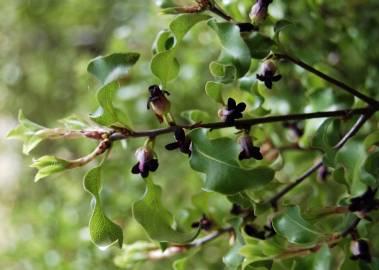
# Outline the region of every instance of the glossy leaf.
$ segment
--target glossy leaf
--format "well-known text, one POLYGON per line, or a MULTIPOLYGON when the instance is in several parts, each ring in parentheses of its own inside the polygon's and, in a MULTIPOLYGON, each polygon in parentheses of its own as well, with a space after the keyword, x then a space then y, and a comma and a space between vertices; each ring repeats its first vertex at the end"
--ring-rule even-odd
POLYGON ((56 173, 58 173, 71 168, 71 164, 70 161, 65 160, 58 158, 54 156, 44 156, 34 161, 31 167, 34 168, 38 169, 38 171, 34 179, 35 183, 41 179, 56 173))
POLYGON ((196 24, 201 21, 208 19, 209 17, 208 15, 200 14, 181 14, 176 17, 170 24, 169 28, 175 40, 171 45, 167 45, 170 38, 171 34, 165 33, 161 33, 157 39, 155 48, 158 53, 152 59, 150 67, 152 71, 152 73, 160 79, 164 87, 166 86, 168 82, 175 79, 178 75, 180 70, 180 66, 178 61, 175 56, 176 50, 184 37, 189 30, 196 24), (163 50, 164 48, 168 48, 167 50, 163 50))
POLYGON ((327 151, 331 149, 340 139, 340 120, 336 119, 328 119, 323 122, 323 123, 319 128, 314 136, 312 144, 312 146, 320 149, 326 152, 327 151))
POLYGON ((222 51, 220 56, 217 62, 223 65, 230 66, 230 65, 234 67, 236 71, 237 78, 239 78, 246 74, 250 67, 251 57, 249 49, 241 37, 240 32, 238 27, 231 23, 227 22, 218 23, 213 19, 208 22, 208 24, 216 33, 219 38, 222 47, 222 51))
POLYGON ((280 235, 286 238, 290 243, 299 244, 310 244, 319 241, 324 238, 324 235, 308 222, 301 216, 299 207, 295 206, 290 206, 281 214, 277 216, 273 219, 273 226, 276 232, 280 235))
POLYGON ((244 37, 244 40, 249 49, 252 58, 261 59, 265 58, 270 52, 271 48, 271 47, 275 45, 275 43, 272 39, 257 32, 253 32, 249 34, 250 35, 244 37))
POLYGON ((23 153, 27 155, 44 139, 43 132, 46 128, 31 121, 27 119, 20 109, 18 116, 19 125, 7 133, 7 138, 15 138, 19 139, 23 141, 23 153))
POLYGON ((172 228, 175 222, 173 217, 169 211, 164 207, 161 201, 161 195, 162 191, 160 187, 154 184, 150 178, 146 178, 146 190, 141 200, 134 203, 133 208, 133 216, 144 229, 151 239, 162 242, 182 243, 186 243, 191 241, 198 235, 198 231, 192 232, 185 232, 172 228))
POLYGON ((99 80, 104 84, 107 84, 120 79, 124 77, 128 74, 130 69, 138 60, 140 56, 138 53, 117 53, 109 55, 97 57, 90 62, 87 68, 88 72, 95 76, 99 80))
POLYGON ((249 188, 255 188, 263 186, 272 180, 274 176, 274 171, 268 167, 262 166, 258 166, 251 168, 246 168, 242 167, 237 160, 239 152, 239 147, 233 140, 226 138, 211 140, 207 138, 205 131, 201 130, 196 130, 190 133, 192 141, 192 154, 190 160, 191 167, 195 170, 206 174, 206 178, 204 186, 206 190, 216 191, 225 194, 232 194, 237 193, 249 188))
POLYGON ((94 203, 94 207, 91 218, 90 217, 89 228, 92 241, 100 248, 104 249, 116 243, 121 249, 123 242, 123 233, 121 227, 110 220, 105 214, 103 209, 101 200, 100 196, 101 186, 101 166, 93 168, 88 172, 84 178, 84 187, 86 191, 90 193, 93 197, 94 203))
POLYGON ((98 91, 97 95, 97 99, 100 106, 95 112, 90 115, 91 119, 97 123, 106 126, 111 127, 109 126, 128 127, 128 120, 125 114, 118 109, 114 107, 113 102, 114 97, 115 93, 119 87, 117 82, 113 82, 104 86, 98 91))
POLYGON ((222 96, 223 84, 221 83, 210 81, 209 80, 206 84, 205 88, 206 94, 218 103, 223 104, 224 104, 223 98, 222 96))

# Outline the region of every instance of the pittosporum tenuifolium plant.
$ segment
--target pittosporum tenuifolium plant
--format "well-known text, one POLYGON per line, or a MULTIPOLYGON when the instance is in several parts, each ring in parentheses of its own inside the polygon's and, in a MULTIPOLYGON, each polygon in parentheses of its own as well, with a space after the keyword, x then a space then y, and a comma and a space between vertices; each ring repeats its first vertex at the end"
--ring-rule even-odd
MULTIPOLYGON (((176 258, 174 269, 182 269, 191 264, 191 258, 206 245, 221 238, 229 248, 220 259, 230 269, 379 269, 379 242, 372 237, 378 230, 379 137, 375 115, 379 108, 379 102, 362 89, 358 90, 339 79, 328 75, 331 69, 312 66, 303 61, 290 48, 290 39, 281 40, 281 32, 288 27, 299 27, 285 19, 276 21, 270 17, 270 8, 274 1, 248 1, 248 7, 240 17, 234 18, 235 11, 224 2, 213 0, 197 0, 188 5, 181 5, 172 1, 162 1, 162 13, 173 16, 167 28, 159 33, 154 42, 150 64, 152 84, 144 89, 146 105, 144 113, 156 115, 158 128, 140 130, 134 120, 117 101, 117 92, 126 82, 134 65, 138 65, 139 53, 133 52, 119 53, 94 58, 88 65, 88 71, 98 79, 100 87, 96 96, 99 107, 88 116, 93 123, 74 121, 80 125, 48 128, 28 120, 20 110, 19 125, 7 135, 24 141, 24 154, 29 154, 41 141, 55 139, 86 139, 98 142, 98 146, 86 156, 71 160, 48 155, 35 159, 31 166, 37 169, 35 182, 56 173, 97 162, 84 176, 84 189, 92 195, 94 202, 89 226, 91 239, 99 247, 106 248, 116 243, 123 250, 114 260, 118 266, 131 268, 144 261, 176 258), (136 149, 127 149, 125 155, 131 161, 135 150, 135 160, 128 170, 130 175, 136 174, 146 186, 145 193, 132 207, 133 217, 144 229, 152 243, 126 244, 122 234, 128 235, 128 228, 121 227, 119 221, 113 221, 105 211, 101 195, 101 180, 108 177, 103 172, 104 163, 111 163, 112 149, 118 147, 117 141, 131 141, 139 138, 145 139, 145 143, 136 149), (194 107, 180 114, 174 101, 182 85, 174 82, 180 74, 179 54, 183 50, 191 50, 186 36, 196 24, 202 24, 206 33, 218 40, 219 48, 214 48, 214 52, 221 51, 218 57, 209 63, 210 75, 203 74, 209 81, 197 86, 206 88, 202 96, 187 96, 186 105, 191 108, 191 99, 204 99, 213 115, 194 107), (188 161, 187 167, 196 172, 196 177, 203 179, 203 187, 193 200, 193 206, 175 219, 162 202, 162 196, 171 196, 170 186, 159 187, 156 182, 163 170, 170 170, 177 165, 176 150, 188 161), (285 98, 291 87, 299 89, 309 76, 318 86, 306 95, 298 91, 293 103, 294 113, 279 104, 287 104, 285 98), (229 211, 224 211, 205 199, 209 194, 227 199, 229 211), (162 162, 159 155, 169 150, 171 161, 162 162), (169 140, 162 146, 159 142, 163 136, 169 140), (318 180, 307 186, 314 175, 318 180), (313 100, 316 95, 322 96, 321 101, 313 100), (297 68, 288 71, 289 65, 297 68), (310 104, 302 102, 306 97, 310 104)), ((180 175, 173 185, 187 184, 185 175, 180 175)))

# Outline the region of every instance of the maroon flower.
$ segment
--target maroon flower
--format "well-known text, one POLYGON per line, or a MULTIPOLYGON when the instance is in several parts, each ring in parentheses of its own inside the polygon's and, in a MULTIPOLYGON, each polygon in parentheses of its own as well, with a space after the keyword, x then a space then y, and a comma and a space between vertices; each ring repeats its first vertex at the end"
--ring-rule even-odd
POLYGON ((371 262, 371 258, 370 251, 369 247, 368 242, 362 239, 358 239, 360 240, 353 240, 351 243, 350 248, 352 255, 350 258, 353 260, 362 260, 367 262, 371 262))
POLYGON ((353 212, 363 212, 363 214, 370 212, 370 211, 378 208, 379 206, 379 202, 375 197, 377 190, 378 189, 371 189, 371 187, 368 187, 367 191, 361 195, 357 197, 352 198, 349 206, 349 210, 353 212))
POLYGON ((263 156, 260 151, 260 148, 258 147, 253 146, 252 140, 250 136, 248 134, 244 133, 240 138, 239 142, 242 149, 242 150, 239 155, 239 160, 248 159, 253 158, 257 160, 262 160, 263 158, 263 156))
POLYGON ((170 93, 165 90, 161 90, 159 86, 157 85, 153 85, 149 87, 150 97, 148 98, 147 105, 147 109, 152 109, 157 117, 160 123, 164 122, 163 121, 164 115, 168 113, 170 110, 170 103, 168 99, 165 97, 170 93))
POLYGON ((191 224, 192 229, 193 228, 198 228, 199 226, 202 230, 209 231, 211 230, 213 226, 213 222, 207 217, 203 214, 202 218, 198 221, 191 224))
POLYGON ((223 108, 221 108, 218 112, 219 117, 225 122, 228 123, 233 123, 235 119, 238 119, 243 117, 242 113, 245 109, 246 108, 246 104, 242 102, 237 104, 236 103, 234 99, 230 98, 228 98, 227 106, 223 108))
POLYGON ((189 155, 190 157, 191 153, 191 141, 189 137, 185 135, 183 128, 177 127, 176 126, 175 132, 175 136, 176 142, 170 143, 165 146, 166 149, 169 150, 174 150, 179 148, 182 153, 185 153, 189 155))
POLYGON ((260 73, 256 75, 257 79, 264 82, 264 83, 267 88, 272 89, 272 83, 280 80, 282 77, 280 74, 276 75, 275 74, 277 70, 276 66, 274 62, 270 60, 266 60, 262 65, 260 73))
POLYGON ((141 174, 142 177, 147 177, 149 173, 149 170, 153 172, 157 170, 158 166, 158 161, 155 157, 155 155, 153 151, 145 147, 140 147, 142 148, 137 149, 135 153, 136 159, 138 160, 137 164, 134 165, 132 169, 132 173, 135 174, 141 174))

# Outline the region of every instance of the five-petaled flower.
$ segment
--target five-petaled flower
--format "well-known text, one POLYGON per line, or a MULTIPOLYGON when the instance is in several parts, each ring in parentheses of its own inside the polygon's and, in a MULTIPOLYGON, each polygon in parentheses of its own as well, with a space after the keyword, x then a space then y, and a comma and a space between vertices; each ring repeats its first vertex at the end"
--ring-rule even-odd
POLYGON ((155 153, 150 149, 144 146, 137 149, 135 153, 136 158, 138 162, 133 166, 132 171, 133 174, 141 174, 142 177, 147 177, 149 173, 149 170, 153 172, 157 170, 158 166, 158 161, 155 157, 155 153))
POLYGON ((233 123, 235 119, 243 118, 242 117, 242 113, 245 109, 246 108, 246 104, 242 102, 237 104, 236 103, 234 99, 230 98, 228 98, 227 106, 220 109, 218 112, 219 117, 225 122, 228 123, 233 123))
POLYGON ((263 159, 263 155, 261 154, 260 149, 259 147, 253 146, 252 140, 250 136, 246 133, 244 133, 240 138, 239 140, 240 144, 242 150, 239 155, 239 160, 248 159, 253 158, 257 160, 261 160, 263 159))
POLYGON ((175 136, 176 142, 170 143, 165 146, 166 149, 169 150, 174 150, 178 148, 183 153, 185 153, 189 155, 190 157, 191 153, 191 139, 187 136, 186 136, 184 131, 183 128, 177 127, 176 126, 175 132, 175 136))
POLYGON ((272 86, 273 82, 279 81, 282 77, 280 74, 275 75, 277 70, 276 65, 272 60, 267 60, 262 64, 260 72, 256 76, 258 80, 263 81, 266 87, 270 89, 272 89, 272 86))
POLYGON ((150 93, 150 95, 147 102, 147 109, 152 109, 157 117, 160 123, 162 123, 165 115, 170 112, 170 103, 168 99, 165 97, 170 93, 165 90, 161 90, 159 86, 157 85, 151 85, 148 89, 150 93))
POLYGON ((350 248, 352 255, 350 258, 353 260, 359 260, 359 259, 367 262, 371 262, 371 256, 368 242, 366 240, 360 239, 358 240, 353 240, 351 243, 350 248))

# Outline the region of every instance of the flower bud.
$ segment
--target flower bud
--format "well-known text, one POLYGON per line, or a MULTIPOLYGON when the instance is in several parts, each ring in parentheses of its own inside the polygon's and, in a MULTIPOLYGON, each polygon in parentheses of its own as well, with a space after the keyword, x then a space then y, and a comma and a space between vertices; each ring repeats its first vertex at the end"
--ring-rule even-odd
POLYGON ((239 142, 242 149, 242 150, 239 155, 239 160, 254 158, 254 159, 261 160, 263 159, 263 156, 260 152, 260 148, 258 147, 253 146, 252 140, 250 136, 246 133, 244 133, 240 138, 239 142))
POLYGON ((277 70, 277 68, 275 62, 271 60, 267 60, 262 64, 260 72, 256 75, 257 79, 264 82, 267 88, 271 89, 272 87, 272 83, 280 80, 282 76, 280 74, 276 75, 275 74, 277 70))
POLYGON ((268 14, 268 6, 263 5, 261 2, 262 1, 258 1, 252 6, 249 16, 253 24, 256 25, 261 24, 266 18, 268 14))
POLYGON ((158 166, 158 161, 155 157, 155 153, 150 149, 144 146, 145 147, 138 148, 135 153, 135 156, 138 162, 133 166, 132 171, 133 174, 141 174, 142 177, 147 177, 149 173, 149 170, 153 172, 157 170, 158 166))
POLYGON ((352 254, 351 259, 354 260, 359 260, 359 259, 363 260, 367 262, 371 262, 371 257, 368 242, 362 239, 358 239, 360 240, 354 240, 351 242, 350 249, 352 254))
POLYGON ((170 112, 170 103, 168 99, 167 99, 165 95, 169 95, 168 91, 162 90, 160 89, 158 85, 153 85, 149 87, 150 97, 148 98, 147 107, 149 109, 151 108, 154 112, 160 122, 161 123, 162 123, 165 115, 170 112))

